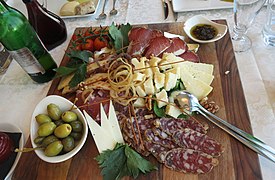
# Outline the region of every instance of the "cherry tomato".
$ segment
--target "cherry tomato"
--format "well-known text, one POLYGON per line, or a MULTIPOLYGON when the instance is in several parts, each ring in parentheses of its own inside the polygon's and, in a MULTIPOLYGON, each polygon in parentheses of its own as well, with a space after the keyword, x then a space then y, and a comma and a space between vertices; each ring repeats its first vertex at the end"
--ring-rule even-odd
POLYGON ((95 35, 94 34, 91 28, 87 29, 84 35, 86 37, 91 36, 95 35))
POLYGON ((103 37, 97 37, 94 42, 94 49, 95 51, 99 51, 103 48, 108 46, 108 41, 103 37))
POLYGON ((82 45, 81 44, 77 44, 75 47, 75 50, 77 50, 81 51, 82 49, 82 45))
POLYGON ((81 34, 73 34, 72 39, 74 42, 78 42, 78 43, 82 42, 82 38, 81 34))
POLYGON ((82 50, 85 50, 94 51, 94 43, 92 39, 86 39, 86 42, 82 44, 82 50))

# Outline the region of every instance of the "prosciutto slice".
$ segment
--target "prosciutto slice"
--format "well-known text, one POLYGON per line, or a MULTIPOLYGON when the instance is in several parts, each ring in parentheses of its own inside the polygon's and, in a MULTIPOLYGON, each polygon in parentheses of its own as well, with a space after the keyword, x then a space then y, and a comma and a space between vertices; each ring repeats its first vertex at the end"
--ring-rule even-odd
POLYGON ((145 57, 149 58, 153 55, 158 57, 159 56, 167 49, 171 46, 172 41, 170 39, 163 36, 159 37, 157 37, 151 40, 150 44, 146 49, 145 53, 145 57))
POLYGON ((199 56, 195 53, 192 51, 186 51, 186 52, 178 56, 180 57, 187 61, 195 62, 199 62, 199 56))
POLYGON ((178 38, 171 38, 171 42, 172 40, 170 47, 165 50, 165 52, 169 53, 173 53, 177 56, 182 54, 188 50, 188 48, 186 42, 181 39, 177 37, 178 38))

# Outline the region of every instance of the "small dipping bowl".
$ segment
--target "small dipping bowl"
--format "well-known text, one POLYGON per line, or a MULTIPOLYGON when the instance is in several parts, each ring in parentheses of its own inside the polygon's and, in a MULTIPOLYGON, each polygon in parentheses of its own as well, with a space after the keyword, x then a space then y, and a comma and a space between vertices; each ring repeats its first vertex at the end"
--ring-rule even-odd
POLYGON ((214 42, 220 39, 226 34, 227 30, 227 26, 222 24, 216 23, 200 15, 197 15, 187 20, 184 24, 183 28, 188 37, 194 41, 200 43, 209 43, 214 42), (191 34, 191 29, 197 25, 203 25, 201 24, 206 25, 210 25, 216 29, 216 34, 213 39, 207 40, 202 40, 198 39, 191 34))

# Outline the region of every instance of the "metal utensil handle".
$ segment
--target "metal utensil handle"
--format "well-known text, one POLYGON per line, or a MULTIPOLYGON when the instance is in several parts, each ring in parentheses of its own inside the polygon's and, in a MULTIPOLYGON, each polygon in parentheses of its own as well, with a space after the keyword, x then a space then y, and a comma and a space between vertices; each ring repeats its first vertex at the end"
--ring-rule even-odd
POLYGON ((112 8, 114 11, 115 7, 116 0, 113 0, 113 8, 112 8))
POLYGON ((204 109, 198 109, 197 111, 210 121, 228 133, 241 142, 245 145, 259 154, 265 157, 275 163, 275 158, 272 153, 270 153, 267 149, 260 145, 254 143, 254 141, 252 141, 250 137, 248 138, 246 138, 242 136, 235 131, 229 128, 229 127, 219 120, 215 119, 211 119, 210 117, 205 114, 206 113, 212 117, 211 114, 207 112, 207 110, 203 111, 202 110, 204 109))
POLYGON ((102 13, 101 11, 102 15, 103 14, 105 10, 106 2, 108 0, 104 0, 103 3, 102 13))

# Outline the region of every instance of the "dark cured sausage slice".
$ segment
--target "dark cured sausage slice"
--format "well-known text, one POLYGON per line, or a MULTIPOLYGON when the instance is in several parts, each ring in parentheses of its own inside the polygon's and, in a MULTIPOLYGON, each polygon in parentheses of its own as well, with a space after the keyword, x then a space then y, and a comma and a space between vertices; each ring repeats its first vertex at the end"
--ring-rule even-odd
POLYGON ((201 151, 212 156, 216 157, 220 156, 223 151, 222 145, 215 140, 211 138, 205 134, 200 133, 190 129, 187 128, 183 130, 177 130, 173 135, 173 139, 177 145, 178 144, 181 147, 201 151))
POLYGON ((163 146, 159 144, 156 144, 151 141, 146 141, 145 139, 144 143, 147 150, 161 163, 163 163, 166 156, 166 153, 170 150, 172 149, 163 146))
POLYGON ((180 55, 187 51, 188 48, 186 42, 179 38, 173 38, 169 39, 173 42, 171 42, 171 46, 165 50, 165 52, 170 53, 174 53, 176 55, 180 55))
POLYGON ((162 129, 162 130, 170 135, 173 135, 174 132, 179 129, 189 128, 204 134, 206 134, 208 127, 209 126, 205 124, 205 125, 202 124, 197 121, 190 118, 185 120, 181 119, 167 118, 159 118, 161 119, 156 119, 154 123, 156 127, 162 129))
POLYGON ((192 51, 186 51, 186 52, 178 56, 180 57, 187 61, 195 62, 199 62, 199 56, 195 53, 192 51))
POLYGON ((170 136, 166 138, 160 138, 159 136, 155 135, 153 131, 151 130, 153 129, 150 129, 146 130, 144 134, 146 142, 147 141, 151 141, 153 143, 158 144, 164 147, 166 147, 170 149, 179 147, 178 145, 173 142, 170 136))
POLYGON ((209 155, 196 150, 180 148, 176 148, 178 149, 173 149, 167 152, 164 162, 165 166, 173 170, 174 170, 186 173, 197 173, 195 174, 205 173, 209 172, 214 166, 218 165, 218 160, 209 155))
POLYGON ((153 56, 158 56, 162 54, 166 49, 170 47, 171 43, 171 40, 163 36, 161 37, 157 37, 151 40, 150 45, 146 48, 145 53, 145 57, 150 58, 150 56, 155 55, 153 56))

